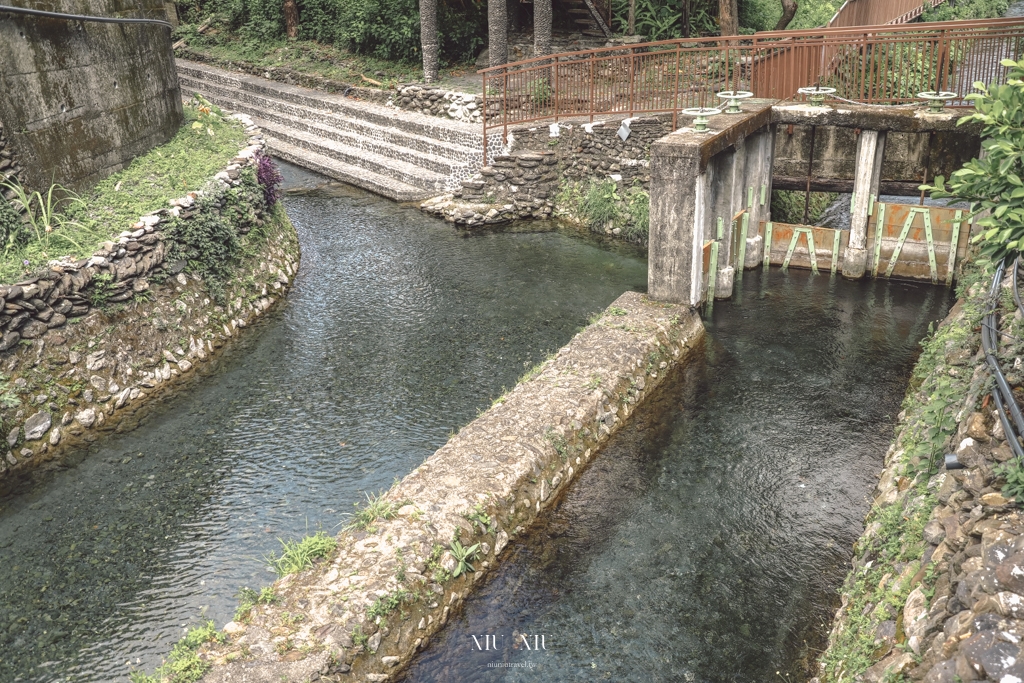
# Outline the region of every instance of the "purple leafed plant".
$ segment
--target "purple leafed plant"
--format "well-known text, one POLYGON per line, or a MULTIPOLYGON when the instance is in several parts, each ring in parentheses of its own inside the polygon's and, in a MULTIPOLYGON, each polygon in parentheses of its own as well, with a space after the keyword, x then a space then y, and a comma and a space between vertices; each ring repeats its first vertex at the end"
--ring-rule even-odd
POLYGON ((265 202, 268 207, 272 206, 279 200, 281 195, 280 188, 283 178, 277 166, 271 157, 261 153, 256 156, 257 166, 257 179, 263 191, 265 202))

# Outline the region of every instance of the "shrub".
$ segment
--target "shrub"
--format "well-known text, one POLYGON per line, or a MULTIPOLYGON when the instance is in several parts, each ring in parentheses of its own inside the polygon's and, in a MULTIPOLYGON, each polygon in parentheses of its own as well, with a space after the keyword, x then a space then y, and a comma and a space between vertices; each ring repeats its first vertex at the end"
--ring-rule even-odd
POLYGON ((975 113, 961 118, 958 123, 977 122, 983 124, 982 145, 987 154, 984 159, 973 159, 951 175, 947 183, 942 176, 936 177, 934 186, 924 186, 934 198, 954 198, 971 202, 974 216, 983 211, 991 212, 974 222, 983 230, 972 240, 979 245, 982 260, 997 261, 1017 255, 1024 246, 1024 137, 1024 59, 1017 61, 1006 59, 1001 64, 1010 68, 1004 85, 986 86, 978 81, 973 85, 982 92, 966 96, 975 104, 975 113))
POLYGON ((257 165, 257 170, 256 174, 257 180, 262 189, 266 207, 269 208, 276 204, 280 197, 280 186, 283 181, 283 178, 275 162, 270 156, 261 153, 256 157, 257 165))
POLYGON ((24 243, 25 235, 23 228, 23 223, 20 215, 7 201, 0 197, 0 248, 7 252, 12 250, 24 243))
POLYGON ((581 207, 583 216, 591 228, 602 231, 609 222, 613 222, 619 216, 619 204, 621 200, 616 183, 610 180, 592 181, 582 200, 581 207))

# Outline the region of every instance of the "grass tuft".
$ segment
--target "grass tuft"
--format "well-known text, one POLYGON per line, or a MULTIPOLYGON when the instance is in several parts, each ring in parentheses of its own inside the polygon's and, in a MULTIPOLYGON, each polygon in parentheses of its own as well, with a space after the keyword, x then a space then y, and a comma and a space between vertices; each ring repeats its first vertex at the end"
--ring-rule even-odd
POLYGON ((326 557, 335 550, 337 543, 336 539, 323 531, 319 531, 315 534, 304 538, 298 541, 281 541, 283 548, 282 553, 278 556, 271 555, 267 560, 274 571, 281 577, 301 571, 313 565, 316 560, 326 557))

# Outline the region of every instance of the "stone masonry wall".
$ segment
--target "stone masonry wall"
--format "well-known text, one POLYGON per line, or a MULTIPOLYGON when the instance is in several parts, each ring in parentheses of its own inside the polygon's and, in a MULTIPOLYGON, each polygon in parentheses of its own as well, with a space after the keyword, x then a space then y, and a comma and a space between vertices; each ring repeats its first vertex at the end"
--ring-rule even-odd
MULTIPOLYGON (((286 219, 269 215, 262 205, 252 207, 250 226, 235 226, 242 235, 254 225, 265 225, 273 232, 258 255, 242 265, 236 282, 227 283, 223 306, 217 303, 198 276, 184 273, 185 261, 167 262, 170 245, 160 228, 172 219, 190 220, 197 215, 197 192, 171 201, 169 207, 146 215, 87 259, 76 261, 52 261, 47 269, 13 285, 0 285, 0 371, 4 372, 0 411, 8 448, 0 458, 0 490, 74 446, 97 438, 96 432, 110 430, 134 415, 150 396, 193 372, 197 363, 211 359, 216 350, 279 299, 297 271, 298 241, 286 219)), ((247 121, 248 144, 203 191, 216 196, 239 184, 242 170, 255 164, 255 155, 263 149, 262 134, 247 121)))
POLYGON ((513 389, 388 492, 381 503, 392 506, 393 518, 377 518, 368 529, 342 531, 336 553, 315 567, 279 580, 272 588, 279 599, 272 604, 254 606, 245 619, 225 625, 226 642, 204 644, 199 655, 213 666, 203 679, 204 683, 274 681, 391 681, 450 619, 469 593, 499 561, 506 546, 552 504, 634 410, 703 337, 699 316, 687 307, 655 303, 636 293, 625 293, 597 321, 578 334, 533 376, 513 389), (472 569, 455 578, 454 538, 467 547, 480 544, 472 569))
POLYGON ((553 126, 523 126, 510 129, 507 154, 492 155, 492 161, 469 180, 463 181, 461 191, 431 199, 422 205, 425 210, 457 224, 469 225, 502 223, 519 218, 548 218, 556 208, 554 200, 564 181, 613 180, 623 189, 638 184, 646 189, 650 180, 650 145, 671 131, 671 117, 651 117, 628 118, 629 136, 623 141, 618 133, 625 118, 613 118, 589 124, 563 122, 553 126))

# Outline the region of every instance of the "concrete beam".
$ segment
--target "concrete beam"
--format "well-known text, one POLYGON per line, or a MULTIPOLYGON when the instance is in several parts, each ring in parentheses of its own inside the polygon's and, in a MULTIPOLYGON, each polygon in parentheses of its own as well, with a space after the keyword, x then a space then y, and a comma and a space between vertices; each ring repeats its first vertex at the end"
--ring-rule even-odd
POLYGON ((747 244, 743 267, 750 270, 760 264, 763 247, 763 241, 758 228, 760 222, 767 219, 773 180, 772 174, 776 127, 772 125, 747 138, 747 161, 743 185, 749 196, 744 198, 744 206, 748 207, 749 218, 746 238, 747 244))
POLYGON ((886 133, 872 130, 863 132, 858 136, 854 188, 854 200, 851 214, 850 239, 844 255, 842 275, 855 280, 864 277, 867 269, 868 253, 866 247, 866 243, 870 197, 878 193, 886 133))

